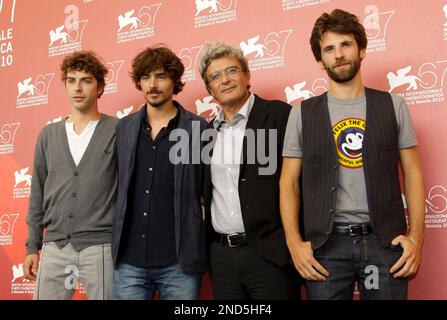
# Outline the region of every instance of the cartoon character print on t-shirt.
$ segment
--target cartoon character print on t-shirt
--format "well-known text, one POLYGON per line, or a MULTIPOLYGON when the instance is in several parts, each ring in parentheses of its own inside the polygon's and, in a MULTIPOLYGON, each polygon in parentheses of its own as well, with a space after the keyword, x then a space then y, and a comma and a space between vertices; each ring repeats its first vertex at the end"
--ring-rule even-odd
POLYGON ((364 120, 356 118, 349 118, 340 121, 333 126, 332 128, 336 146, 340 165, 349 168, 354 169, 363 167, 363 160, 362 156, 363 146, 363 141, 366 124, 364 120))

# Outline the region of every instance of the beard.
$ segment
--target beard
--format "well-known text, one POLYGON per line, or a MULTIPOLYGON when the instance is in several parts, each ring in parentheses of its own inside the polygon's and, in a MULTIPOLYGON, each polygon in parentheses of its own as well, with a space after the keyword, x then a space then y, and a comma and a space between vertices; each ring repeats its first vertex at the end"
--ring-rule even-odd
POLYGON ((165 103, 170 99, 166 97, 163 92, 155 90, 151 90, 147 92, 147 98, 146 96, 147 104, 150 106, 154 108, 158 108, 165 104, 165 103), (160 96, 155 99, 150 99, 152 98, 148 95, 151 94, 153 93, 160 94, 158 95, 160 96))
POLYGON ((150 106, 154 108, 158 108, 164 105, 164 104, 170 99, 163 97, 164 98, 156 101, 147 100, 149 101, 147 101, 150 106))
POLYGON ((340 65, 344 64, 349 63, 349 68, 345 69, 336 70, 336 68, 335 67, 331 67, 323 63, 325 69, 329 77, 330 78, 334 81, 338 83, 343 83, 351 81, 357 74, 361 66, 361 60, 360 55, 358 58, 351 61, 344 60, 340 60, 336 62, 336 65, 340 65))

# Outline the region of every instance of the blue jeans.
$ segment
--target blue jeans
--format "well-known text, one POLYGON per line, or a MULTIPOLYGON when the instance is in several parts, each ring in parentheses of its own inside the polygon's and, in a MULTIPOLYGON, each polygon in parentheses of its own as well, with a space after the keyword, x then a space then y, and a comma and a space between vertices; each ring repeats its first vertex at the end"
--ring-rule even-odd
POLYGON ((395 262, 401 257, 403 250, 400 246, 395 247, 391 246, 384 248, 374 234, 353 237, 343 234, 332 233, 327 242, 321 247, 314 251, 314 257, 330 274, 324 282, 312 281, 306 281, 308 295, 308 299, 317 300, 345 300, 353 298, 354 284, 357 279, 361 299, 370 300, 401 300, 407 298, 408 278, 394 278, 389 271, 395 262))
POLYGON ((198 299, 201 285, 202 274, 195 274, 191 275, 183 273, 178 264, 166 267, 152 267, 144 268, 122 263, 118 263, 115 270, 112 287, 112 299, 117 300, 148 300, 152 299, 153 293, 158 290, 160 294, 160 300, 191 300, 198 299))

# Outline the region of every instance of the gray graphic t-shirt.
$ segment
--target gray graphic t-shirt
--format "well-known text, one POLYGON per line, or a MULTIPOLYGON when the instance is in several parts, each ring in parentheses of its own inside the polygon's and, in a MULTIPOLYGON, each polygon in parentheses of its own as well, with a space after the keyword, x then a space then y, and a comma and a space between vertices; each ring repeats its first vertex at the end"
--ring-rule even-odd
MULTIPOLYGON (((366 125, 366 99, 364 95, 358 98, 345 100, 333 97, 328 94, 328 104, 333 135, 337 150, 340 167, 338 179, 338 186, 334 221, 338 222, 359 223, 369 222, 368 206, 363 169, 362 144, 366 125)), ((283 157, 295 157, 299 158, 303 157, 302 144, 302 130, 301 105, 293 108, 289 116, 285 137, 283 152, 283 157)), ((402 97, 391 94, 397 121, 399 141, 398 145, 400 149, 408 148, 417 145, 415 133, 408 108, 402 97)))

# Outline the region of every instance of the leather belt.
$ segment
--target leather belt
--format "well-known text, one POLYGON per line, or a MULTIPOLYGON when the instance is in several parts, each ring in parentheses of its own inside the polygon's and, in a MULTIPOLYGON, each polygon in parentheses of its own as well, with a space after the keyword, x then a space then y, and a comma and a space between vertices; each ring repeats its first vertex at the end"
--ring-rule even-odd
POLYGON ((356 236, 364 236, 373 233, 372 226, 369 224, 352 224, 350 225, 334 225, 333 227, 333 231, 334 233, 345 234, 349 234, 351 237, 356 236))
POLYGON ((214 240, 222 244, 231 248, 239 247, 248 244, 246 233, 221 234, 219 233, 214 232, 214 240))

